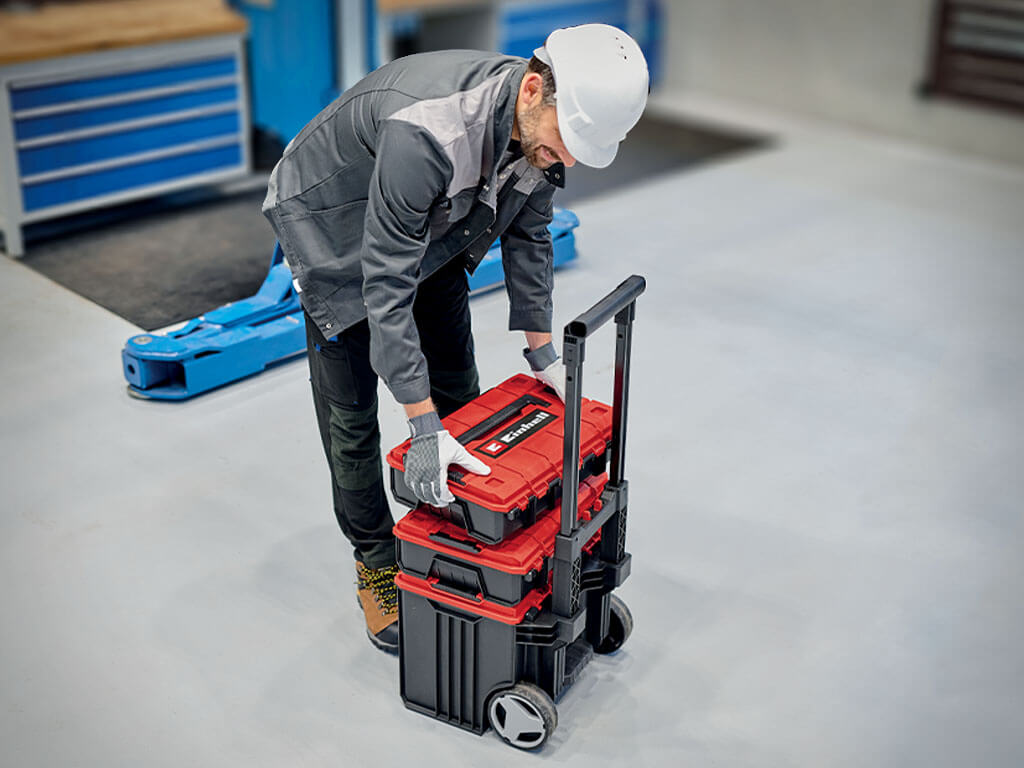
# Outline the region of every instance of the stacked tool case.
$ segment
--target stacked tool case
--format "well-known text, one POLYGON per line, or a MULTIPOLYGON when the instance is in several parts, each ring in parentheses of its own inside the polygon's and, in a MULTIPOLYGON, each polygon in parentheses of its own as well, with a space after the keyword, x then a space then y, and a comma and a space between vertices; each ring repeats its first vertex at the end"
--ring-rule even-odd
MULTIPOLYGON (((442 421, 446 428, 493 469, 488 477, 453 471, 448 484, 457 501, 445 510, 421 504, 397 523, 401 693, 407 707, 477 733, 492 727, 507 743, 526 750, 542 746, 558 722, 554 704, 594 654, 617 651, 632 630, 632 616, 613 592, 629 575, 631 558, 625 551, 627 484, 624 478, 625 429, 632 327, 636 299, 646 287, 642 277, 633 276, 565 328, 563 358, 566 368, 566 404, 532 377, 514 376, 442 421), (614 316, 618 328, 613 407, 581 398, 582 370, 586 337, 614 316)), ((393 490, 400 502, 416 503, 403 478, 403 461, 410 444, 408 440, 388 454, 393 490)))
MULTIPOLYGON (((449 483, 456 500, 447 507, 435 511, 463 528, 474 538, 489 544, 499 543, 512 533, 535 522, 540 514, 553 508, 561 498, 561 473, 565 408, 558 396, 532 376, 517 375, 482 394, 478 398, 444 419, 444 425, 466 448, 491 466, 491 475, 480 476, 453 469, 449 476, 449 483)), ((612 437, 612 408, 596 401, 583 400, 581 412, 582 477, 604 472, 612 437)), ((391 451, 387 458, 391 471, 391 486, 395 499, 412 507, 419 503, 404 481, 404 457, 410 443, 406 441, 391 451)))

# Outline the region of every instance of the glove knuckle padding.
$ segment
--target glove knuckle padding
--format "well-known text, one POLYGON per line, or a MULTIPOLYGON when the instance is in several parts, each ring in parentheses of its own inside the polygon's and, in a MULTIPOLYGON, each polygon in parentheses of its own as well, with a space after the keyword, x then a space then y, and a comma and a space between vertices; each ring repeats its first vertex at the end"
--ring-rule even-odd
POLYGON ((431 492, 441 474, 441 465, 439 454, 438 435, 434 433, 413 438, 410 448, 406 455, 405 460, 406 483, 419 499, 425 501, 433 501, 437 494, 431 492))
POLYGON ((490 468, 471 454, 447 431, 443 431, 414 437, 405 458, 406 483, 419 500, 438 506, 454 501, 454 496, 450 491, 447 484, 447 472, 449 464, 458 464, 473 472, 481 474, 490 474, 490 468))

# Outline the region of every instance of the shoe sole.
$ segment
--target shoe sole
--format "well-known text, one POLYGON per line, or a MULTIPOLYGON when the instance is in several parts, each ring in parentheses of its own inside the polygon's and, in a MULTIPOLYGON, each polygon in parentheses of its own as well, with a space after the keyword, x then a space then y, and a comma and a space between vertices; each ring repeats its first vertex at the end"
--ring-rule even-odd
POLYGON ((382 641, 374 635, 367 629, 366 633, 371 643, 378 649, 390 655, 398 655, 399 651, 399 648, 397 644, 393 645, 382 641))
MULTIPOLYGON (((366 633, 370 641, 374 646, 376 648, 390 655, 399 655, 399 646, 395 644, 386 643, 382 641, 374 635, 367 628, 366 633)), ((362 605, 357 593, 356 598, 357 605, 362 612, 362 605)))

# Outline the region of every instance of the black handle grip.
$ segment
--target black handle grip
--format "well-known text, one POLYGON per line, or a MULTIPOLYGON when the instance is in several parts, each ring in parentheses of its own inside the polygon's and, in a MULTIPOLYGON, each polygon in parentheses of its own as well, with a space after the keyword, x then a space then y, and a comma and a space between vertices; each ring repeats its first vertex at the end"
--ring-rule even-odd
POLYGON ((475 567, 444 555, 439 554, 434 556, 428 573, 428 581, 434 589, 457 595, 479 603, 483 599, 479 596, 483 593, 481 572, 475 567))
POLYGON ((582 339, 586 338, 604 324, 616 314, 634 301, 646 288, 646 279, 638 275, 632 275, 589 309, 578 316, 566 326, 566 331, 573 336, 582 339))
POLYGON ((455 538, 444 532, 437 532, 429 535, 429 539, 443 545, 458 549, 473 554, 480 554, 482 547, 476 543, 455 538))
POLYGON ((437 582, 429 582, 432 588, 436 590, 452 594, 478 603, 482 602, 482 598, 479 593, 475 593, 470 590, 436 581, 437 582))
MULTIPOLYGON (((563 360, 566 368, 565 413, 561 523, 560 529, 562 536, 569 536, 576 524, 579 480, 580 422, 582 407, 582 380, 584 353, 587 338, 614 316, 617 325, 613 411, 612 469, 609 481, 618 486, 623 480, 623 463, 625 444, 625 430, 631 348, 632 325, 635 317, 635 301, 646 289, 646 280, 641 276, 633 274, 595 304, 565 326, 563 341, 563 360)), ((558 609, 564 613, 564 606, 558 605, 558 609)))
POLYGON ((497 428, 510 419, 522 412, 526 406, 531 405, 549 406, 551 403, 533 395, 524 395, 486 419, 482 422, 456 437, 460 444, 465 445, 497 428))

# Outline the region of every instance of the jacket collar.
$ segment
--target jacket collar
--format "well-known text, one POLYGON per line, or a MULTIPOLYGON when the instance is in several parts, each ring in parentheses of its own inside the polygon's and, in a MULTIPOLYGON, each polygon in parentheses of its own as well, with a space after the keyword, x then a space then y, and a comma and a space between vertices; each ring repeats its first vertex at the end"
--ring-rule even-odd
POLYGON ((525 61, 514 63, 510 68, 510 73, 499 92, 495 107, 495 117, 493 137, 493 146, 496 150, 490 160, 490 168, 486 169, 485 175, 494 175, 497 171, 497 160, 507 149, 511 140, 517 98, 521 81, 526 71, 527 65, 525 61))
POLYGON ((527 62, 519 60, 512 64, 497 96, 494 111, 494 126, 490 143, 485 141, 481 161, 481 184, 477 199, 492 209, 496 209, 498 163, 510 144, 515 114, 515 109, 519 86, 527 68, 527 62))
POLYGON ((553 164, 543 171, 543 175, 548 182, 558 188, 565 188, 565 167, 563 163, 559 162, 553 164))

